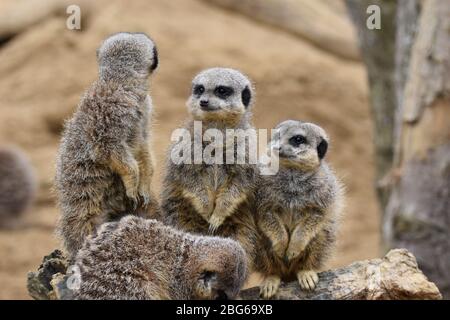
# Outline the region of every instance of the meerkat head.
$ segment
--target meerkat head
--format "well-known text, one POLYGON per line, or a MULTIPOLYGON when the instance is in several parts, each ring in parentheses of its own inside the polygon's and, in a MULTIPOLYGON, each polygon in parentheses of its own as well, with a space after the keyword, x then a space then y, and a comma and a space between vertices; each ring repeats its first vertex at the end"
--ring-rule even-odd
POLYGON ((148 36, 143 33, 130 33, 120 32, 109 37, 105 40, 97 51, 97 58, 99 66, 100 77, 104 79, 121 79, 132 78, 145 79, 158 67, 158 55, 156 47, 154 43, 148 36))
POLYGON ((194 278, 193 299, 223 300, 232 299, 237 296, 247 277, 246 255, 242 247, 234 240, 216 237, 199 237, 196 241, 196 251, 198 255, 193 262, 195 265, 193 274, 194 278))
POLYGON ((192 93, 187 102, 187 107, 195 120, 225 120, 229 121, 241 119, 242 115, 248 112, 253 101, 253 91, 251 81, 239 71, 228 68, 212 68, 203 71, 196 76, 192 82, 192 93))
POLYGON ((315 124, 292 120, 288 120, 279 124, 275 129, 276 131, 273 135, 271 143, 271 148, 279 157, 281 165, 299 168, 303 170, 313 170, 320 166, 321 161, 325 156, 327 152, 329 139, 325 131, 320 127, 315 124))

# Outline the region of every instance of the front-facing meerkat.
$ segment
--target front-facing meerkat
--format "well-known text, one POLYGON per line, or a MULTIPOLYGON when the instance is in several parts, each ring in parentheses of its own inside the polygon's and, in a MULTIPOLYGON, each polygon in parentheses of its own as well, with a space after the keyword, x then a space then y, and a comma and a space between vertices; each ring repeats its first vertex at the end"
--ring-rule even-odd
POLYGON ((118 33, 107 38, 96 52, 99 66, 99 79, 92 84, 83 97, 74 115, 66 124, 57 158, 56 189, 61 210, 61 216, 58 227, 58 231, 70 256, 74 255, 88 235, 95 231, 96 227, 106 221, 115 220, 126 214, 147 214, 147 210, 155 210, 156 203, 151 194, 150 186, 153 169, 149 147, 148 128, 152 107, 151 99, 148 94, 149 78, 157 66, 158 58, 155 45, 149 37, 141 33, 118 33))
POLYGON ((337 222, 341 208, 342 192, 341 185, 324 159, 328 146, 328 137, 324 130, 317 125, 298 121, 289 120, 281 123, 277 126, 270 145, 273 155, 279 159, 279 172, 274 175, 261 175, 259 182, 256 196, 257 210, 256 218, 258 227, 263 236, 262 247, 258 252, 264 255, 261 272, 266 276, 261 288, 261 295, 265 298, 269 298, 276 294, 281 280, 290 281, 297 278, 302 289, 314 289, 318 281, 317 270, 322 267, 326 259, 330 254, 335 243, 337 222))
POLYGON ((80 274, 80 287, 73 291, 76 299, 150 299, 154 300, 167 299, 185 300, 190 299, 232 299, 236 297, 245 280, 247 271, 245 253, 241 246, 234 240, 216 237, 196 236, 175 229, 153 219, 144 219, 129 215, 117 222, 104 223, 99 229, 97 234, 88 238, 83 247, 78 253, 75 262, 80 274))
POLYGON ((167 222, 183 230, 199 234, 212 234, 235 239, 243 246, 249 256, 249 269, 253 268, 253 249, 257 240, 256 225, 252 208, 254 204, 254 183, 257 166, 248 162, 249 148, 237 148, 237 139, 226 135, 227 129, 242 130, 253 129, 250 121, 253 93, 251 81, 239 71, 227 68, 211 68, 200 73, 192 80, 192 93, 187 102, 190 116, 185 126, 190 138, 174 144, 170 149, 166 175, 164 180, 161 204, 167 222), (199 141, 201 157, 210 144, 201 141, 203 136, 210 129, 216 130, 225 141, 220 152, 223 161, 216 161, 216 157, 209 162, 202 158, 199 163, 195 163, 195 155, 190 154, 191 163, 175 163, 171 157, 175 149, 182 143, 187 144, 192 153, 197 152, 195 140, 199 141), (227 164, 228 154, 234 154, 234 160, 227 164), (198 133, 195 129, 195 122, 203 127, 198 133), (246 161, 236 163, 239 156, 246 161))

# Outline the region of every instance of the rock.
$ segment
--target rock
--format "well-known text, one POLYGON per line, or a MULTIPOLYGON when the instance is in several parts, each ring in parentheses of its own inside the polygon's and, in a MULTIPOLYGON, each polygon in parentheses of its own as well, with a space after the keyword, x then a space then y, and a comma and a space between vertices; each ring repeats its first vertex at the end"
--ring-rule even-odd
POLYGON ((340 1, 318 0, 314 1, 308 0, 286 0, 282 1, 276 0, 203 0, 246 15, 251 18, 270 25, 281 28, 298 36, 308 41, 318 47, 342 58, 353 60, 360 60, 359 50, 357 46, 356 35, 349 18, 347 17, 344 4, 340 1))

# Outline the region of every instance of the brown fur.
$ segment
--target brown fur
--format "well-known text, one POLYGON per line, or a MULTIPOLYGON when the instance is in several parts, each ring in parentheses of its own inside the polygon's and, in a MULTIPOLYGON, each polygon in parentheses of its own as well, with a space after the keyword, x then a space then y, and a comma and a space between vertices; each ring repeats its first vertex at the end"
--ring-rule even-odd
POLYGON ((297 278, 302 289, 314 289, 318 280, 316 272, 320 269, 333 250, 336 239, 337 223, 341 205, 342 191, 340 183, 322 158, 326 152, 326 147, 320 151, 318 146, 322 143, 328 145, 328 138, 322 129, 312 124, 291 121, 287 121, 276 127, 281 131, 273 137, 272 146, 279 142, 279 147, 275 148, 280 160, 280 170, 275 176, 260 176, 256 200, 257 204, 257 224, 263 239, 260 248, 262 267, 259 271, 265 275, 266 279, 261 288, 261 295, 265 298, 269 298, 276 294, 280 281, 291 281, 297 278), (301 135, 307 139, 298 147, 290 146, 290 138, 301 135))
MULTIPOLYGON (((204 162, 200 164, 174 164, 169 157, 163 186, 162 199, 162 206, 166 222, 186 231, 198 234, 212 234, 237 240, 247 252, 249 268, 254 270, 257 256, 254 250, 257 245, 259 235, 256 231, 256 223, 254 217, 254 186, 256 171, 256 164, 225 164, 226 156, 226 148, 234 147, 235 160, 237 155, 236 141, 228 141, 223 151, 223 158, 224 164, 208 164, 204 162)), ((225 140, 225 129, 247 129, 252 128, 250 121, 250 100, 242 100, 241 93, 246 89, 251 96, 251 83, 246 77, 236 70, 221 68, 213 68, 200 73, 193 81, 193 89, 197 85, 205 86, 205 92, 200 95, 192 94, 187 103, 190 113, 190 118, 185 126, 191 135, 191 140, 183 142, 191 146, 193 151, 194 137, 193 120, 201 120, 204 131, 211 128, 221 131, 225 140), (233 88, 233 94, 225 99, 221 99, 214 95, 214 89, 221 85, 226 85, 233 88), (198 103, 200 99, 209 99, 210 105, 215 111, 205 111, 201 109, 198 103)), ((248 160, 247 149, 244 157, 248 160)), ((207 145, 203 144, 202 152, 207 145)))
POLYGON ((158 205, 151 193, 151 179, 153 172, 152 158, 149 148, 148 127, 152 108, 151 99, 148 95, 148 80, 153 71, 157 58, 155 46, 147 36, 140 34, 119 33, 105 40, 98 52, 99 68, 99 78, 87 91, 74 115, 66 124, 57 160, 56 189, 61 210, 61 217, 58 227, 58 231, 70 256, 74 255, 88 235, 94 232, 101 223, 120 219, 123 215, 132 213, 146 216, 157 213, 158 205))
POLYGON ((75 291, 75 298, 80 299, 232 299, 237 295, 245 280, 247 271, 244 251, 238 243, 230 239, 196 236, 182 232, 151 219, 145 220, 139 217, 127 216, 118 222, 106 223, 101 226, 96 236, 90 236, 77 256, 76 263, 81 274, 81 284, 79 289, 75 291))

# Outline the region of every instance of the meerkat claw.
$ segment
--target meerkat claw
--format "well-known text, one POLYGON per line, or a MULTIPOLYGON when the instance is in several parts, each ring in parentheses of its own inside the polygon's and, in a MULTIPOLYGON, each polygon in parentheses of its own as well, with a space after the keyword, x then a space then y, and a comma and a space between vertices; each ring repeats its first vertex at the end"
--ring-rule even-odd
POLYGON ((218 216, 217 216, 213 214, 210 219, 209 222, 209 232, 213 235, 222 224, 224 220, 222 217, 218 216))
POLYGON ((141 195, 140 198, 142 200, 141 202, 143 207, 147 207, 150 201, 150 200, 149 196, 147 196, 141 195))
POLYGON ((211 225, 210 225, 208 229, 209 234, 213 235, 217 230, 219 226, 211 225))
POLYGON ((269 276, 263 283, 260 289, 260 296, 265 299, 269 299, 273 297, 277 292, 281 281, 279 277, 275 276, 269 276))
POLYGON ((151 196, 150 185, 151 184, 145 185, 147 184, 141 184, 139 188, 138 194, 142 200, 143 205, 146 206, 150 203, 151 196))
POLYGON ((303 271, 299 271, 297 275, 299 283, 301 288, 305 290, 314 290, 319 280, 318 276, 316 272, 312 270, 310 270, 304 271, 303 269, 303 271))
POLYGON ((139 197, 137 196, 131 196, 127 194, 128 199, 130 200, 134 211, 135 210, 136 210, 138 206, 139 202, 139 197))

